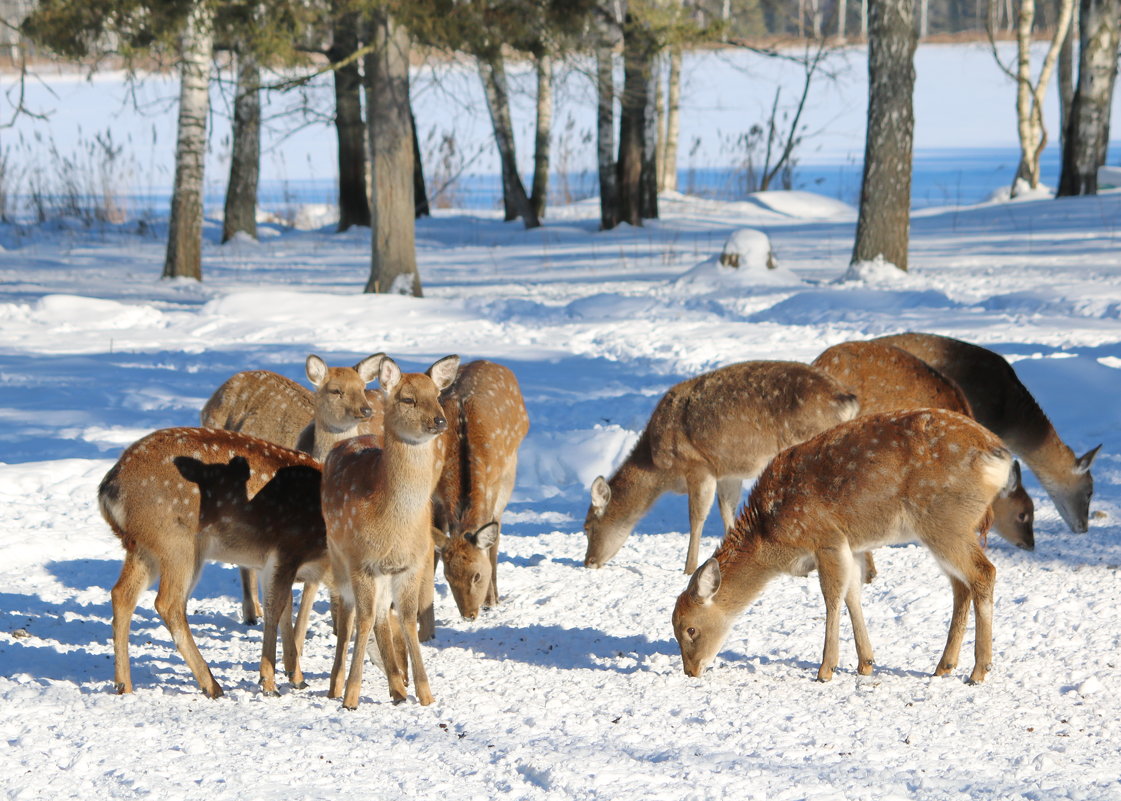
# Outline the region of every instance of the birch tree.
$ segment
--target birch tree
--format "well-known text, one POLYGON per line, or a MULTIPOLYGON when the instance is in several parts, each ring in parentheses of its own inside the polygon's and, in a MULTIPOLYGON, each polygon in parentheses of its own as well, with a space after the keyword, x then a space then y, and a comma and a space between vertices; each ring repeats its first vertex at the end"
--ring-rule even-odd
POLYGON ((858 223, 852 259, 853 263, 882 259, 905 271, 908 266, 909 220, 913 131, 913 90, 915 74, 913 61, 916 39, 912 0, 868 0, 868 43, 869 97, 864 165, 858 223))
POLYGON ((1080 7, 1080 50, 1078 80, 1064 137, 1063 161, 1058 195, 1097 194, 1097 171, 1105 162, 1109 141, 1111 108, 1118 65, 1118 52, 1121 45, 1121 0, 1082 0, 1080 7))
POLYGON ((1036 9, 1034 0, 1020 0, 1016 16, 1016 34, 1017 54, 1014 68, 1004 64, 999 57, 991 26, 988 35, 994 56, 1003 71, 1016 82, 1016 103, 1017 131, 1021 154, 1011 191, 1013 197, 1038 188, 1040 184, 1040 160, 1048 139, 1043 116, 1043 104, 1046 90, 1055 67, 1072 16, 1073 0, 1060 0, 1056 25, 1036 81, 1032 81, 1031 49, 1036 9))
POLYGON ((370 208, 368 198, 367 173, 368 168, 366 134, 361 105, 362 80, 358 60, 353 58, 360 45, 360 17, 358 13, 341 9, 336 1, 332 24, 331 44, 326 54, 331 63, 338 65, 333 71, 333 84, 335 99, 335 124, 337 144, 339 231, 344 231, 353 226, 370 226, 370 208))
POLYGON ((222 242, 228 241, 237 233, 242 232, 257 239, 256 215, 258 195, 260 152, 260 69, 255 55, 245 49, 237 54, 237 81, 235 90, 230 171, 224 209, 222 242))
POLYGON ((371 214, 371 269, 365 292, 422 296, 422 286, 416 263, 415 241, 414 153, 409 90, 409 56, 411 45, 409 32, 385 8, 372 12, 370 42, 374 49, 365 58, 367 116, 373 195, 371 214))
POLYGON ((213 47, 212 14, 207 4, 200 2, 193 5, 187 14, 180 37, 179 71, 180 85, 176 154, 176 164, 167 247, 163 273, 163 278, 185 278, 202 279, 201 259, 204 175, 207 121, 209 110, 209 81, 213 47))
POLYGON ((534 162, 534 169, 530 199, 534 214, 540 219, 545 215, 548 192, 553 112, 553 86, 554 74, 553 57, 549 52, 543 51, 533 56, 537 88, 536 97, 536 116, 534 162))

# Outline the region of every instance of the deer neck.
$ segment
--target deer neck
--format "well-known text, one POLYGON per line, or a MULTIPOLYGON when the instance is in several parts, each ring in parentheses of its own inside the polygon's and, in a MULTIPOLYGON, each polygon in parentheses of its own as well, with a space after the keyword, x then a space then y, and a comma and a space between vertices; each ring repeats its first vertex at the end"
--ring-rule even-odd
POLYGON ((611 498, 603 517, 615 525, 633 528, 662 494, 674 488, 676 484, 673 477, 666 472, 657 468, 652 463, 628 458, 620 467, 616 473, 608 482, 611 490, 611 498))
POLYGON ((758 597, 772 578, 785 571, 774 564, 774 555, 768 553, 768 548, 761 546, 749 552, 719 549, 716 556, 721 572, 721 584, 713 600, 727 612, 737 616, 758 597))
POLYGON ((351 438, 359 434, 359 426, 360 420, 355 420, 347 426, 335 427, 316 417, 314 425, 314 442, 311 456, 317 460, 322 462, 331 449, 344 440, 351 438))

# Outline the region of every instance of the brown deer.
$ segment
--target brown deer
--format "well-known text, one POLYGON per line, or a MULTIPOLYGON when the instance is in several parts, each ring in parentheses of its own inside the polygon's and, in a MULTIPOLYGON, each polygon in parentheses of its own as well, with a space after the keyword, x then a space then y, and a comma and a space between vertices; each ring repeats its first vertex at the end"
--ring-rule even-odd
MULTIPOLYGON (((201 426, 235 431, 264 439, 284 447, 308 453, 321 462, 332 446, 343 439, 361 434, 381 435, 381 393, 366 390, 366 385, 376 377, 383 352, 364 358, 353 367, 329 367, 317 354, 308 355, 305 364, 306 376, 316 389, 314 393, 285 377, 266 370, 241 371, 222 384, 206 403, 200 415, 201 426)), ((242 619, 246 624, 255 625, 261 613, 255 572, 242 567, 242 619)), ((299 635, 302 640, 318 585, 304 586, 298 625, 299 635)))
POLYGON ((1079 457, 1063 442, 1034 398, 1017 376, 1012 366, 999 354, 977 345, 939 335, 912 332, 880 338, 876 340, 908 351, 956 382, 968 398, 976 419, 1002 439, 1006 446, 1027 464, 1053 501, 1063 520, 1074 533, 1085 533, 1089 525, 1089 506, 1093 491, 1093 480, 1090 470, 1101 444, 1079 457))
MULTIPOLYGON (((320 465, 308 456, 243 434, 212 429, 176 428, 156 431, 128 447, 102 481, 97 494, 102 515, 121 541, 126 553, 119 579, 112 591, 116 692, 132 692, 128 650, 130 622, 140 593, 159 580, 155 606, 205 695, 215 698, 223 693, 194 642, 186 620, 186 601, 206 561, 220 561, 269 570, 261 676, 265 692, 275 694, 275 640, 280 619, 290 607, 292 584, 296 576, 317 582, 326 568, 324 527, 319 503, 320 465)), ((285 666, 297 687, 304 684, 290 624, 283 626, 285 666)))
POLYGON ((969 681, 982 682, 991 666, 994 568, 985 555, 977 535, 989 523, 991 501, 1007 487, 1013 458, 995 435, 970 418, 946 410, 926 409, 857 418, 778 454, 758 480, 736 522, 714 554, 693 575, 686 590, 678 597, 672 620, 687 675, 699 677, 721 649, 734 618, 760 594, 769 580, 782 572, 801 575, 816 566, 826 607, 825 643, 817 680, 830 681, 839 659, 840 603, 847 605, 856 644, 858 674, 867 675, 872 671, 873 653, 860 605, 862 554, 879 546, 916 539, 929 549, 952 584, 953 607, 947 643, 934 675, 946 675, 955 669, 972 601, 976 617, 975 662, 969 681))
POLYGON ((633 450, 609 481, 598 476, 591 486, 591 503, 584 526, 588 542, 584 565, 598 569, 617 553, 639 520, 665 491, 688 492, 690 535, 685 571, 692 574, 697 562, 702 528, 715 495, 726 530, 731 527, 744 480, 754 478, 777 452, 857 415, 859 408, 855 397, 829 376, 803 363, 776 361, 758 361, 733 364, 671 386, 659 402, 633 450))
MULTIPOLYGON (((917 357, 901 349, 879 342, 847 342, 830 347, 815 359, 812 365, 832 376, 858 398, 862 415, 922 408, 941 408, 973 417, 971 406, 959 386, 917 357)), ((1013 483, 1008 492, 997 497, 993 505, 993 527, 1007 542, 1029 551, 1034 549, 1034 504, 1022 484, 1019 463, 1013 463, 1013 483)))
POLYGON ((425 564, 431 567, 432 535, 431 495, 437 479, 437 436, 448 427, 438 396, 455 380, 459 359, 451 355, 434 363, 425 374, 403 374, 394 361, 386 357, 381 364, 379 379, 385 396, 384 447, 379 449, 371 437, 351 438, 331 451, 324 464, 322 495, 330 562, 341 600, 337 648, 331 675, 329 698, 343 697, 343 707, 354 710, 359 702, 365 653, 372 628, 393 701, 404 701, 407 661, 412 661, 415 692, 421 705, 431 704, 433 698, 421 655, 416 622, 419 586, 425 573, 425 564), (390 620, 391 603, 396 612, 408 659, 401 660, 390 620), (352 632, 356 646, 343 690, 343 673, 352 632))
POLYGON ((496 579, 501 517, 512 494, 516 476, 518 449, 530 426, 518 381, 509 368, 483 359, 462 366, 454 383, 439 398, 449 427, 442 437, 446 443, 443 467, 434 497, 436 527, 449 535, 440 552, 448 585, 462 617, 475 619, 481 607, 497 606, 499 597, 496 579))

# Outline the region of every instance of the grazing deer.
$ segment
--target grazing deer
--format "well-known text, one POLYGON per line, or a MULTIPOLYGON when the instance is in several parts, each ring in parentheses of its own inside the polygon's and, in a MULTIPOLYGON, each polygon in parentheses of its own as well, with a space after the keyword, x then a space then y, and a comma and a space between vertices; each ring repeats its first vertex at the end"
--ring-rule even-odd
POLYGON ((337 648, 331 675, 329 697, 343 697, 343 707, 351 709, 358 707, 365 653, 372 628, 394 702, 405 700, 406 659, 401 661, 389 615, 391 603, 396 610, 408 660, 412 662, 415 691, 422 706, 434 700, 422 661, 416 624, 419 586, 426 564, 431 565, 432 535, 431 495, 437 479, 437 436, 448 427, 438 396, 455 380, 459 359, 451 355, 434 363, 425 374, 403 374, 393 360, 384 358, 378 375, 385 396, 384 445, 380 450, 369 436, 351 439, 332 450, 325 461, 322 492, 329 558, 341 599, 337 648), (343 672, 352 631, 355 636, 355 650, 343 690, 343 672))
MULTIPOLYGON (((971 406, 959 386, 917 357, 901 349, 879 342, 847 342, 828 348, 811 364, 832 376, 858 398, 862 415, 922 408, 936 408, 945 409, 973 417, 971 406)), ((1007 493, 999 495, 993 504, 993 528, 1008 542, 1029 551, 1034 549, 1034 504, 1022 484, 1019 463, 1013 463, 1012 483, 1007 493)))
POLYGON ((777 452, 857 415, 859 403, 833 378, 803 363, 755 360, 731 365, 676 384, 662 397, 633 450, 609 481, 598 476, 591 486, 591 502, 584 526, 588 542, 584 566, 597 569, 616 554, 639 520, 665 491, 688 492, 690 535, 685 571, 691 574, 696 567, 703 524, 716 495, 725 530, 731 527, 744 480, 754 478, 777 452))
MULTIPOLYGON (((155 606, 205 695, 216 699, 223 693, 199 652, 186 622, 186 601, 206 561, 220 561, 269 570, 261 676, 265 692, 275 694, 275 640, 280 618, 290 608, 292 583, 297 576, 317 582, 326 568, 324 527, 319 502, 320 473, 318 463, 308 456, 243 434, 212 429, 175 428, 156 431, 128 447, 100 484, 98 497, 101 514, 120 539, 126 553, 120 576, 112 591, 116 692, 132 692, 128 650, 130 622, 140 593, 158 579, 159 583, 155 606)), ((304 684, 290 624, 283 627, 285 666, 297 686, 304 684)))
POLYGON ((440 551, 449 588, 463 618, 476 619, 481 606, 492 607, 499 603, 496 575, 501 518, 512 493, 516 476, 518 449, 530 426, 518 381, 511 370, 491 361, 479 360, 462 366, 454 383, 439 398, 449 426, 443 437, 446 444, 443 467, 434 497, 436 527, 450 535, 440 551))
MULTIPOLYGON (((320 463, 329 449, 343 439, 361 434, 381 435, 381 393, 367 391, 366 386, 376 375, 383 353, 377 353, 362 360, 353 367, 328 367, 321 358, 313 354, 306 358, 305 369, 309 380, 316 389, 314 393, 285 377, 266 370, 241 371, 222 384, 206 403, 200 415, 202 427, 230 430, 264 439, 284 447, 309 453, 320 463)), ((242 568, 242 620, 254 626, 261 614, 256 575, 251 569, 242 568)), ((302 641, 318 585, 304 586, 297 630, 302 641)))
POLYGON ((948 675, 956 666, 972 600, 976 616, 975 664, 969 681, 982 682, 991 666, 994 568, 985 555, 976 534, 988 524, 992 500, 1007 487, 1012 458, 996 436, 970 418, 944 410, 926 409, 857 418, 778 454, 761 475, 736 522, 714 554, 693 574, 686 590, 678 597, 672 621, 687 675, 699 677, 721 649, 734 618, 756 598, 770 579, 781 573, 803 574, 816 565, 826 608, 825 646, 817 680, 829 681, 838 663, 840 605, 847 605, 856 644, 859 675, 872 672, 873 655, 860 604, 862 554, 879 546, 917 539, 929 549, 952 584, 953 608, 947 643, 934 675, 948 675))
POLYGON ((912 332, 880 338, 876 340, 910 352, 956 382, 968 398, 976 420, 1000 437, 1009 449, 1023 459, 1052 499, 1063 520, 1074 533, 1083 533, 1088 530, 1089 506, 1093 491, 1093 481, 1090 470, 1101 444, 1079 457, 1063 442, 1032 395, 1019 379, 1011 365, 999 354, 979 346, 940 335, 912 332))

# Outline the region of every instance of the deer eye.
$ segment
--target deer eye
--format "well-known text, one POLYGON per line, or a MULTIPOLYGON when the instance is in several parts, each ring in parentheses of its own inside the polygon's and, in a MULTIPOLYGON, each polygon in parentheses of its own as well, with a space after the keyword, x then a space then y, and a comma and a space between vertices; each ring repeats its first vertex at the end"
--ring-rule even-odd
POLYGON ((416 399, 412 397, 407 396, 403 396, 400 398, 400 402, 407 405, 416 405, 416 399))
POLYGON ((337 388, 329 389, 329 394, 337 396, 343 396, 343 391, 337 388))
POLYGON ((686 634, 690 639, 695 638, 696 633, 696 629, 693 627, 688 627, 686 630, 686 634))

